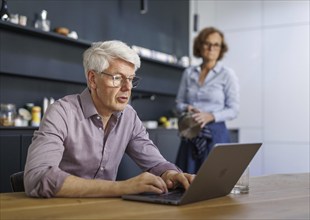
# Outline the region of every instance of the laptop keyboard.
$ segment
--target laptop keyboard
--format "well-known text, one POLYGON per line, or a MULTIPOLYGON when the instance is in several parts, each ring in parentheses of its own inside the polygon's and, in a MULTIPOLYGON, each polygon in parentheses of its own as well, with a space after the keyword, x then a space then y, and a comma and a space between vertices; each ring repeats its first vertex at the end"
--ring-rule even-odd
POLYGON ((169 193, 157 194, 149 194, 148 197, 153 198, 161 198, 171 200, 178 200, 183 196, 184 192, 185 191, 181 189, 177 189, 175 190, 167 192, 169 193))

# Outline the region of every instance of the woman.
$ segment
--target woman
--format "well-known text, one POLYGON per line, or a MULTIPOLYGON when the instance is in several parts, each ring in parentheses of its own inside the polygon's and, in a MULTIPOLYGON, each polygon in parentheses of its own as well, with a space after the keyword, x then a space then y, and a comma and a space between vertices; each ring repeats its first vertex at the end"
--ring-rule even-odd
POLYGON ((202 29, 194 41, 193 50, 194 57, 202 58, 202 63, 198 66, 191 66, 184 71, 176 100, 177 104, 177 110, 183 113, 185 112, 190 113, 194 121, 200 124, 201 130, 197 137, 189 139, 182 137, 181 144, 178 154, 176 164, 185 172, 196 173, 215 143, 225 143, 230 142, 229 133, 224 122, 236 118, 239 110, 239 89, 238 80, 233 70, 227 67, 220 61, 228 50, 228 47, 225 41, 223 33, 219 30, 213 27, 202 29))

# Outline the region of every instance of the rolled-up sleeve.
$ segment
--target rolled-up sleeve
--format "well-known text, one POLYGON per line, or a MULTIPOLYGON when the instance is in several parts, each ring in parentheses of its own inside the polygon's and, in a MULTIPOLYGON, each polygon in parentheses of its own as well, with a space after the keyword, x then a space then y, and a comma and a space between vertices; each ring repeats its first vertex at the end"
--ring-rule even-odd
POLYGON ((61 170, 59 166, 64 150, 63 142, 67 132, 65 119, 66 115, 66 110, 57 102, 50 106, 42 120, 41 126, 38 131, 35 131, 33 139, 28 151, 27 159, 25 167, 24 178, 25 191, 28 196, 35 197, 52 197, 59 191, 65 179, 69 174, 61 170))

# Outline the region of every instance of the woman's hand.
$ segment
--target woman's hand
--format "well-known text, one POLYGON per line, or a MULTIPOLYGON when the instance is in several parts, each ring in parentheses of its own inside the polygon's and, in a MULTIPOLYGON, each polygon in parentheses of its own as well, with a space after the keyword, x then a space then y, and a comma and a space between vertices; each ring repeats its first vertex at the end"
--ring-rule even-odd
POLYGON ((187 108, 187 112, 192 113, 199 113, 200 111, 191 105, 188 105, 187 108))
POLYGON ((197 123, 199 123, 201 128, 202 128, 207 124, 215 120, 214 116, 212 116, 214 115, 208 112, 197 112, 199 113, 194 113, 192 116, 197 123))

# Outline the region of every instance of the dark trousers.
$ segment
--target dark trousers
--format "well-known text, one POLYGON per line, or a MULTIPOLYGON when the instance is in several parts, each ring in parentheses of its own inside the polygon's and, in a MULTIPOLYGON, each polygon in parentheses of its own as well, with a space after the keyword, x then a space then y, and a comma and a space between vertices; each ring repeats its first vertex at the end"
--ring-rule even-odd
POLYGON ((220 122, 216 123, 212 123, 208 124, 212 137, 211 141, 208 141, 207 144, 205 152, 203 157, 199 158, 194 157, 193 154, 192 148, 194 147, 190 142, 182 138, 177 157, 176 161, 176 165, 184 172, 190 173, 192 174, 196 174, 202 164, 207 157, 209 153, 212 149, 215 144, 220 143, 228 143, 230 142, 230 138, 228 130, 224 122, 220 122))

